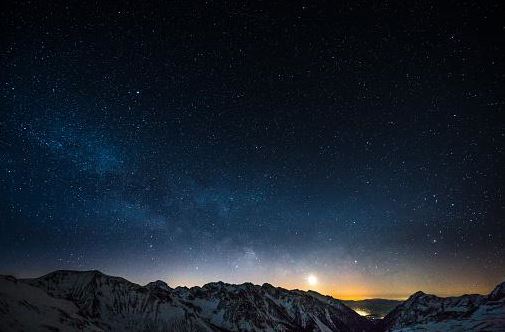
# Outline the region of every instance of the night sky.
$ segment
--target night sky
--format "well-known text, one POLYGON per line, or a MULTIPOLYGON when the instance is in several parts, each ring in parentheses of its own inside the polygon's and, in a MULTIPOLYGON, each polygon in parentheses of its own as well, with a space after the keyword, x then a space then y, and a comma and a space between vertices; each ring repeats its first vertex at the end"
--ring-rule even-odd
POLYGON ((34 277, 58 269, 96 269, 140 283, 161 279, 172 285, 201 285, 211 281, 268 283, 289 288, 312 289, 341 298, 387 297, 400 298, 418 290, 444 295, 488 292, 505 277, 505 56, 505 13, 497 1, 439 1, 327 2, 171 1, 163 2, 14 1, 0 12, 0 273, 34 277))

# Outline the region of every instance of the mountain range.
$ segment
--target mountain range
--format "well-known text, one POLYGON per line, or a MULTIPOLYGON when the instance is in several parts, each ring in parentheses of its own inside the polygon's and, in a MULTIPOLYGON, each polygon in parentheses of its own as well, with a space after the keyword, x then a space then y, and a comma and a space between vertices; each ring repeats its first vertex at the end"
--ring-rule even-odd
POLYGON ((9 276, 0 276, 0 331, 211 331, 366 331, 505 331, 505 282, 499 285, 488 295, 466 295, 458 297, 443 298, 418 292, 404 302, 394 303, 387 300, 368 300, 364 302, 344 302, 312 291, 288 290, 268 284, 258 285, 247 283, 236 285, 217 282, 190 288, 182 287, 172 288, 162 281, 157 281, 141 286, 122 278, 109 276, 97 271, 55 271, 39 278, 29 279, 19 279, 9 276), (391 311, 383 318, 380 312, 367 319, 345 305, 373 306, 391 311))

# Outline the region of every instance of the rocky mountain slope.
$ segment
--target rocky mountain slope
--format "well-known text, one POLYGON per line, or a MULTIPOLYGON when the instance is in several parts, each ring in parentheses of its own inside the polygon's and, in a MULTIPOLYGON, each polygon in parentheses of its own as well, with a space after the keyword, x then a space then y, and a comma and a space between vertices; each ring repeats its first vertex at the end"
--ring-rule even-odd
POLYGON ((443 298, 421 292, 415 293, 406 301, 384 317, 380 324, 379 329, 385 331, 499 331, 505 331, 505 282, 496 287, 488 296, 478 295, 465 295, 457 297, 451 297, 443 298))
POLYGON ((107 276, 97 271, 78 272, 74 271, 56 271, 40 278, 20 280, 10 277, 0 277, 0 331, 25 330, 75 330, 98 331, 106 330, 141 331, 371 331, 373 327, 369 321, 360 316, 337 300, 327 297, 299 291, 289 291, 266 284, 261 286, 251 284, 231 285, 220 282, 208 284, 202 287, 172 289, 160 280, 143 287, 121 278, 107 276))
POLYGON ((0 331, 209 331, 382 331, 505 331, 505 283, 500 285, 488 296, 477 295, 443 298, 418 292, 398 306, 383 319, 368 320, 334 298, 310 291, 288 290, 267 284, 261 286, 248 283, 234 285, 218 282, 192 288, 180 287, 173 289, 160 280, 144 286, 137 285, 122 278, 108 276, 96 271, 57 271, 36 279, 17 279, 12 277, 0 276, 0 331))

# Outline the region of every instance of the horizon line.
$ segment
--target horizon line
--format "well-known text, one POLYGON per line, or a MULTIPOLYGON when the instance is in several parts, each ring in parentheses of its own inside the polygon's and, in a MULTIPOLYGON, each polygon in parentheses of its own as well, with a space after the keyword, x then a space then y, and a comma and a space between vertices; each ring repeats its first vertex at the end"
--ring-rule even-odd
POLYGON ((385 294, 382 297, 380 294, 376 294, 369 296, 362 295, 350 296, 339 296, 332 294, 326 294, 314 289, 307 289, 307 290, 296 288, 289 288, 281 286, 277 286, 267 282, 260 284, 249 281, 245 281, 240 283, 231 283, 220 280, 207 282, 201 285, 192 285, 194 286, 182 285, 172 286, 164 280, 160 279, 155 279, 144 284, 139 282, 132 281, 122 276, 108 274, 96 269, 87 269, 83 270, 71 269, 56 269, 40 275, 39 276, 27 277, 16 276, 16 274, 8 273, 0 273, 0 276, 10 276, 19 279, 32 279, 41 278, 52 273, 59 272, 76 272, 80 273, 93 272, 97 272, 106 276, 111 277, 121 278, 137 285, 144 287, 153 282, 161 281, 168 285, 169 287, 174 289, 180 287, 182 288, 203 287, 208 284, 217 283, 221 283, 231 285, 236 285, 251 284, 257 286, 271 285, 272 287, 285 289, 291 291, 314 292, 324 296, 328 296, 334 299, 344 301, 382 300, 403 301, 407 300, 409 297, 417 292, 421 292, 440 297, 454 297, 473 294, 486 295, 490 293, 481 294, 479 293, 462 293, 452 294, 454 293, 426 292, 419 290, 415 291, 409 294, 385 294))

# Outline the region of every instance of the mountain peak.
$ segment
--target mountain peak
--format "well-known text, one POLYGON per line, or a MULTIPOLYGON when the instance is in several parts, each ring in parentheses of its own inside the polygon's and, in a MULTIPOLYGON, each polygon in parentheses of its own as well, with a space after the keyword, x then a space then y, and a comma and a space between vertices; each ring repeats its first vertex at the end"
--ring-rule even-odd
POLYGON ((412 300, 420 298, 426 296, 427 294, 422 291, 418 291, 416 292, 409 297, 408 300, 412 300))
POLYGON ((504 299, 505 299, 505 281, 496 286, 493 291, 489 294, 488 299, 492 301, 498 301, 504 299))
POLYGON ((147 284, 145 287, 149 289, 156 289, 171 290, 167 283, 161 280, 157 280, 147 284))

